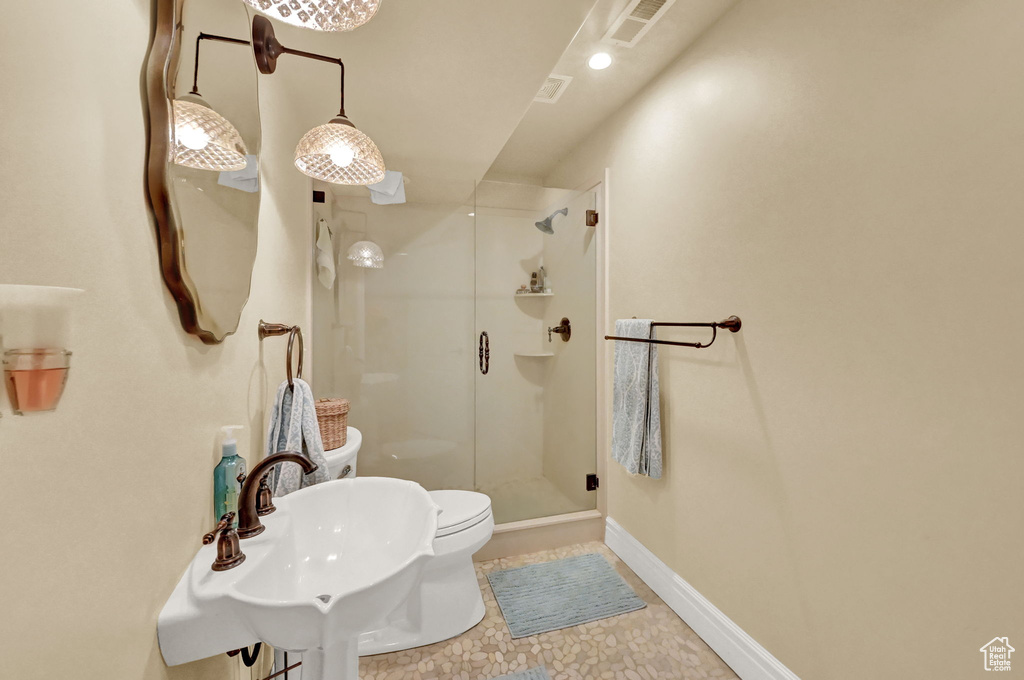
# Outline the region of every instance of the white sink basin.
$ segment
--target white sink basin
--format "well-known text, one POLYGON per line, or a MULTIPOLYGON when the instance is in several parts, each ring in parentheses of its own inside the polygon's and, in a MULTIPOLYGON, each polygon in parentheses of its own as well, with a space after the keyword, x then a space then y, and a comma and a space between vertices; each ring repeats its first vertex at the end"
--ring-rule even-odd
POLYGON ((382 625, 389 614, 404 602, 420 578, 424 563, 431 557, 439 510, 421 485, 392 478, 362 477, 323 483, 274 500, 278 512, 262 518, 267 530, 257 537, 240 541, 247 560, 233 569, 215 573, 210 567, 217 554, 213 544, 201 547, 158 618, 160 648, 168 665, 177 665, 263 641, 281 650, 303 652, 303 680, 358 680, 357 640, 359 633, 382 625))

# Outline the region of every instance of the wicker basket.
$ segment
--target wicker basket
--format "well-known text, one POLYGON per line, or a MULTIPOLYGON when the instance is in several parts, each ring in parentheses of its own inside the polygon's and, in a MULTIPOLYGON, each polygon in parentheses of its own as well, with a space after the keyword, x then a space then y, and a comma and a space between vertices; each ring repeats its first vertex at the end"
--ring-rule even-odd
POLYGON ((315 408, 324 449, 325 451, 339 448, 345 445, 347 440, 347 421, 350 404, 348 399, 320 399, 315 402, 315 408))

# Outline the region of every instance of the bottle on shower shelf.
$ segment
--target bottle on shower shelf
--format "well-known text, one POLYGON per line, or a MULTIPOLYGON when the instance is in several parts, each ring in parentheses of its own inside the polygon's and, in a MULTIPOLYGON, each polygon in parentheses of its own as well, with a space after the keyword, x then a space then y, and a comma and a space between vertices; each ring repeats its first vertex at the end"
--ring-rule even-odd
POLYGON ((532 272, 531 276, 530 291, 532 293, 537 293, 542 292, 542 289, 539 285, 538 276, 538 272, 532 272))

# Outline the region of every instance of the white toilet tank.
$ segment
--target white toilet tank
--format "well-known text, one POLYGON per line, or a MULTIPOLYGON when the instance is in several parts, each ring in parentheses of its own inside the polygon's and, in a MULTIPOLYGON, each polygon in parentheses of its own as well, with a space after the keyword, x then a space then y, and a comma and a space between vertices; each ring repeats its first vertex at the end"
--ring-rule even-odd
POLYGON ((331 480, 343 478, 347 479, 356 477, 357 457, 362 441, 362 436, 359 430, 349 425, 347 429, 347 437, 346 444, 339 448, 325 451, 331 480))

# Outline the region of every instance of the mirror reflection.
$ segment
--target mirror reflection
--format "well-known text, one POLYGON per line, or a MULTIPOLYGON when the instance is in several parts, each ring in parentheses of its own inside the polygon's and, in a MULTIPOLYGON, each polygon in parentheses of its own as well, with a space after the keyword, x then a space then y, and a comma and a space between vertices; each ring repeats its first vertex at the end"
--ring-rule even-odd
POLYGON ((185 0, 181 5, 167 91, 172 106, 165 180, 169 223, 162 247, 170 240, 181 290, 169 281, 187 328, 207 342, 219 342, 236 330, 242 309, 248 298, 257 244, 257 226, 260 198, 259 166, 260 128, 256 71, 249 40, 249 15, 243 6, 232 0, 185 0))

